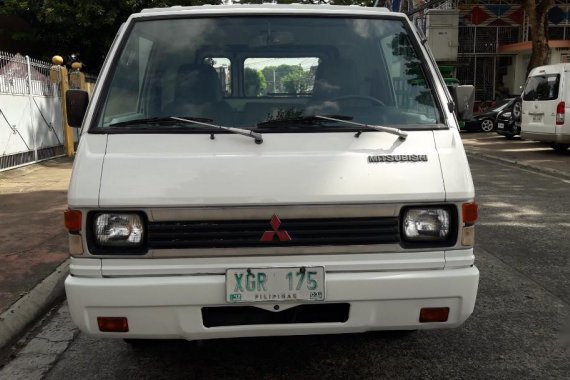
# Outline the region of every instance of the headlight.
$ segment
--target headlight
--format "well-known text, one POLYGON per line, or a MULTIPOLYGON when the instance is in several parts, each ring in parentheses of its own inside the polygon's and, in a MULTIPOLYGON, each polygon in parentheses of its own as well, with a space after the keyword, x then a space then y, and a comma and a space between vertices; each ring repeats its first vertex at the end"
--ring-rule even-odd
POLYGON ((411 242, 422 241, 433 241, 435 242, 448 240, 451 228, 451 218, 449 210, 442 208, 433 207, 435 208, 411 208, 404 211, 402 222, 402 229, 404 239, 411 242))
POLYGON ((511 114, 512 116, 511 112, 505 112, 501 115, 506 118, 511 118, 511 114))
POLYGON ((144 224, 141 215, 133 213, 102 213, 95 215, 93 222, 93 228, 96 245, 103 247, 136 247, 142 245, 144 236, 144 224))

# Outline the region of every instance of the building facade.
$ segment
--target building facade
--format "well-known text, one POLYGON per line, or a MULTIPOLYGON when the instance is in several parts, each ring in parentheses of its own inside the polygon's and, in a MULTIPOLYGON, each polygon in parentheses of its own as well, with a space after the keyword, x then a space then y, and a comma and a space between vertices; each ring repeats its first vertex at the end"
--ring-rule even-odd
MULTIPOLYGON (((520 94, 526 79, 526 71, 532 49, 531 42, 532 32, 521 0, 448 0, 438 4, 437 8, 458 10, 458 34, 457 59, 453 62, 444 62, 456 66, 455 74, 460 83, 476 86, 476 101, 488 101, 520 94)), ((548 14, 548 35, 550 50, 550 63, 570 62, 570 0, 555 0, 548 14)), ((394 11, 408 11, 421 8, 427 1, 421 0, 391 0, 386 5, 394 11)), ((416 24, 425 29, 427 12, 422 11, 412 15, 416 24)))

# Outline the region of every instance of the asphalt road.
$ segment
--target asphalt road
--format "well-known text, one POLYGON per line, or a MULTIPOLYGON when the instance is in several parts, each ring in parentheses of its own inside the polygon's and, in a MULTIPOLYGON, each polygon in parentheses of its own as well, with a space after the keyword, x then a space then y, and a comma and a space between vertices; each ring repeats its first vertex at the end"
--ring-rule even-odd
POLYGON ((160 342, 136 349, 121 341, 95 339, 73 331, 64 305, 49 323, 23 351, 18 358, 0 373, 15 378, 40 378, 45 374, 46 379, 105 379, 109 378, 164 379, 238 379, 381 378, 449 378, 568 379, 570 375, 570 263, 570 181, 472 157, 471 164, 481 210, 481 219, 477 227, 477 265, 481 272, 479 294, 474 314, 460 329, 421 331, 404 336, 383 333, 319 336, 220 340, 199 342, 160 342))

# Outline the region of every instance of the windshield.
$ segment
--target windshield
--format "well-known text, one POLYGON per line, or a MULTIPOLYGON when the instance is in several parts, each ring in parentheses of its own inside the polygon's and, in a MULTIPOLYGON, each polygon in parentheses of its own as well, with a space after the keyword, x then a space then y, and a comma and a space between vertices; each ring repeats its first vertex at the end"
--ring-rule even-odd
MULTIPOLYGON (((252 129, 264 127, 264 132, 283 127, 284 123, 270 121, 296 120, 313 115, 342 116, 345 120, 401 128, 434 128, 442 123, 442 116, 429 81, 403 22, 391 19, 378 19, 257 16, 253 17, 219 17, 188 19, 167 19, 136 22, 115 65, 110 82, 105 87, 104 102, 98 117, 96 127, 117 129, 123 126, 136 127, 136 123, 125 122, 151 118, 180 117, 210 120, 215 124, 252 129)), ((317 123, 313 125, 306 123, 297 132, 307 128, 355 128, 345 124, 317 123)), ((162 128, 175 128, 172 124, 163 123, 162 128)), ((205 130, 191 129, 201 134, 205 130)))
POLYGON ((554 100, 558 98, 560 75, 558 74, 551 74, 547 75, 529 77, 523 93, 523 100, 527 101, 540 100, 538 101, 547 100, 554 100))
POLYGON ((514 101, 514 99, 507 99, 499 101, 493 110, 494 111, 498 112, 510 106, 514 101))

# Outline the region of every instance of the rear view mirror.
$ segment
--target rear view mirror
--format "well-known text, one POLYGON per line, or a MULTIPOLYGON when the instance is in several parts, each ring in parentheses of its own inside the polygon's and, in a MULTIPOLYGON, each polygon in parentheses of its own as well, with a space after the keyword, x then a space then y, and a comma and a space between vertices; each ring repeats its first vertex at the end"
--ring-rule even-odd
POLYGON ((462 85, 458 86, 450 86, 448 87, 454 101, 455 105, 455 110, 457 117, 459 121, 463 121, 471 119, 473 114, 473 109, 475 98, 475 90, 474 86, 470 85, 462 85))
POLYGON ((86 111, 87 106, 89 102, 89 97, 87 92, 82 90, 75 89, 71 89, 66 92, 66 97, 67 121, 70 126, 76 128, 80 128, 86 111))

